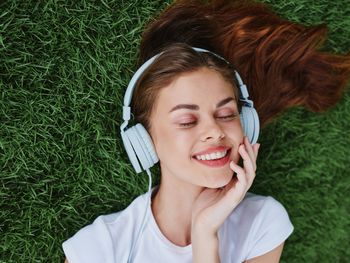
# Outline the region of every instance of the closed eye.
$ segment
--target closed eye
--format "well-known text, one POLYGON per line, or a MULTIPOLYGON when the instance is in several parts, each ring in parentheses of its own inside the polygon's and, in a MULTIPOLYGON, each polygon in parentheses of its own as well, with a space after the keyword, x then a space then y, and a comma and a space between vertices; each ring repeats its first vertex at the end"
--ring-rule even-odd
POLYGON ((188 127, 195 124, 197 122, 195 121, 196 122, 182 123, 178 124, 182 127, 188 127))
MULTIPOLYGON (((240 115, 234 114, 232 114, 230 115, 218 117, 217 118, 221 120, 232 120, 239 116, 240 115)), ((182 123, 178 124, 181 126, 179 127, 189 127, 197 123, 197 121, 192 121, 194 122, 182 123)))
POLYGON ((229 120, 234 119, 239 116, 236 114, 232 114, 230 115, 219 117, 217 117, 217 118, 225 120, 229 120))

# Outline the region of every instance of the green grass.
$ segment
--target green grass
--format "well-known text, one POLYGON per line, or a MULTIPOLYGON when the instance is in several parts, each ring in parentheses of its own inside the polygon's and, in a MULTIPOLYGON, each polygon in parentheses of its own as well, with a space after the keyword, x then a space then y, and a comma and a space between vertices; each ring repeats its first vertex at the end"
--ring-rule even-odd
MULTIPOLYGON (((147 189, 147 175, 136 175, 126 157, 119 134, 119 126, 121 122, 121 106, 125 89, 134 71, 141 31, 147 20, 167 5, 171 1, 60 1, 56 0, 40 1, 25 1, 14 0, 1 2, 0 11, 0 262, 63 262, 64 256, 60 244, 85 225, 91 223, 98 215, 114 212, 124 208, 138 195, 147 189)), ((346 262, 350 255, 349 245, 350 169, 350 94, 349 89, 338 105, 322 115, 311 113, 301 108, 290 109, 263 130, 260 139, 262 145, 258 163, 259 170, 252 191, 261 194, 271 195, 284 204, 295 227, 295 232, 286 243, 282 262, 346 262)), ((350 3, 346 0, 331 1, 275 0, 270 2, 279 14, 291 20, 311 24, 327 23, 329 27, 329 39, 325 48, 334 52, 348 52, 350 45, 350 3)))

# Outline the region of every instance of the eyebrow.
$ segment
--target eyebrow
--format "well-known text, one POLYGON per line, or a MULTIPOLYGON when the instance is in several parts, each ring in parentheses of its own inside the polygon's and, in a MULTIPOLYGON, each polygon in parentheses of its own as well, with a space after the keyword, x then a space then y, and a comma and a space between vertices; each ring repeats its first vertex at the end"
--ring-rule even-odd
MULTIPOLYGON (((170 110, 169 113, 175 111, 175 110, 184 109, 195 110, 199 110, 199 106, 194 104, 180 104, 178 105, 177 105, 170 110)), ((227 97, 216 104, 216 108, 218 108, 235 99, 232 97, 227 97)))

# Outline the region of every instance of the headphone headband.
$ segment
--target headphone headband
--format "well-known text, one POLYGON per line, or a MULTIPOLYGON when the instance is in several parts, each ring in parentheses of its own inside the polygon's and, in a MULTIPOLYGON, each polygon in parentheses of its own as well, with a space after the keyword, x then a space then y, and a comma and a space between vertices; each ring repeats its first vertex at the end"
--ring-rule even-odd
MULTIPOLYGON (((131 111, 130 106, 132 95, 136 85, 135 85, 140 77, 144 72, 154 61, 157 58, 165 52, 163 51, 148 59, 148 60, 136 71, 129 83, 124 97, 123 116, 124 123, 122 124, 121 128, 126 128, 127 123, 130 119, 131 111)), ((238 72, 235 69, 235 77, 239 85, 240 93, 240 99, 245 105, 249 107, 253 107, 253 101, 248 99, 249 95, 246 86, 243 82, 238 72)), ((215 53, 205 49, 194 47, 190 47, 198 52, 205 52, 210 53, 214 55, 229 64, 231 64, 227 60, 215 53)))

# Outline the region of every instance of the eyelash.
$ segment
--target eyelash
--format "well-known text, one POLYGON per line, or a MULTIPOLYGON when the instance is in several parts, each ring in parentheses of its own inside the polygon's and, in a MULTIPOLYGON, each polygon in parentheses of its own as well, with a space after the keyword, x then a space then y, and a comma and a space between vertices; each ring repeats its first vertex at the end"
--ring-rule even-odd
MULTIPOLYGON (((231 114, 233 115, 229 115, 221 117, 216 117, 223 120, 228 120, 229 118, 229 120, 233 119, 232 120, 236 118, 239 115, 235 114, 231 114)), ((196 123, 196 121, 188 123, 180 123, 179 125, 182 127, 188 127, 196 123)))

